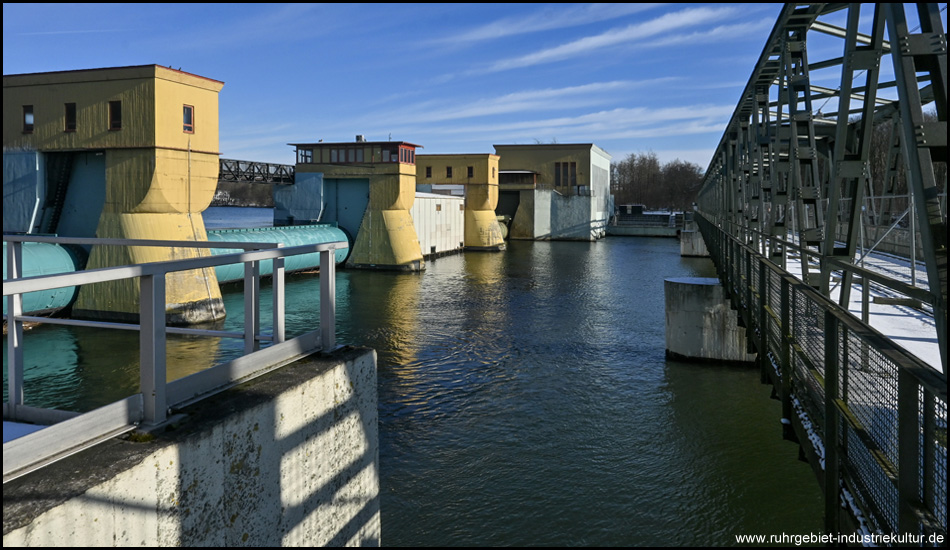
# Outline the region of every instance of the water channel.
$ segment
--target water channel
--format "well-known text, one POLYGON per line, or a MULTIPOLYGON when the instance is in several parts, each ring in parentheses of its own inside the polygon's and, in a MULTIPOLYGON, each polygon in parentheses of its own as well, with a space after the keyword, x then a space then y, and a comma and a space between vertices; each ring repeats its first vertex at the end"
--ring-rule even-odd
MULTIPOLYGON (((805 534, 822 529, 819 487, 807 464, 797 461, 797 446, 781 439, 780 408, 755 370, 731 365, 686 364, 665 359, 663 278, 715 275, 709 260, 680 258, 677 240, 615 237, 592 243, 560 242, 512 242, 504 253, 468 253, 431 260, 422 275, 342 270, 337 274, 338 342, 376 348, 378 355, 382 543, 395 546, 478 545, 733 545, 741 534, 805 534)), ((134 333, 42 326, 27 334, 27 365, 38 365, 26 379, 27 404, 87 408, 137 391, 137 341, 134 333), (42 350, 29 344, 39 336, 45 340, 42 350)), ((317 276, 294 276, 287 281, 288 333, 312 328, 319 316, 317 276)), ((169 337, 169 364, 184 365, 172 378, 207 363, 209 357, 235 355, 241 343, 169 337)), ((237 329, 241 321, 241 296, 227 290, 228 328, 237 329)))

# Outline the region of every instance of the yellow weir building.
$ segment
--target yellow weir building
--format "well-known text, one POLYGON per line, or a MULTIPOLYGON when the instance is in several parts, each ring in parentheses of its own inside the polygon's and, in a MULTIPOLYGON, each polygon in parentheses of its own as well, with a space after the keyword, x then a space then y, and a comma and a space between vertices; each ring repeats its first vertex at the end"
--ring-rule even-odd
MULTIPOLYGON (((45 200, 25 230, 81 237, 207 241, 201 212, 208 207, 216 188, 219 170, 218 95, 223 82, 156 65, 126 67, 3 76, 3 139, 5 162, 8 152, 36 152, 36 165, 45 180, 45 200)), ((169 274, 166 282, 168 320, 172 323, 196 323, 225 317, 214 269, 169 274)), ((134 280, 83 286, 74 307, 74 315, 99 318, 134 319, 138 314, 138 286, 134 280)), ((208 253, 185 248, 98 246, 92 248, 86 269, 194 257, 208 253)))

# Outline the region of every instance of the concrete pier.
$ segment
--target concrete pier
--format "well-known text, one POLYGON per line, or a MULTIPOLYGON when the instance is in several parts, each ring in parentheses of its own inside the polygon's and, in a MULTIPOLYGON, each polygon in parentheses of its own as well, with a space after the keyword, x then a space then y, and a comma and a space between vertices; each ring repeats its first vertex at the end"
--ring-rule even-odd
POLYGON ((709 253, 704 241, 701 233, 695 227, 692 229, 685 229, 680 234, 680 254, 684 257, 709 257, 709 253))
POLYGON ((666 352, 668 357, 680 359, 753 363, 756 356, 747 352, 747 342, 745 330, 737 326, 737 316, 725 298, 718 278, 671 278, 664 281, 666 313, 666 352))
POLYGON ((173 428, 156 435, 108 441, 3 485, 3 546, 307 546, 380 545, 379 474, 375 351, 349 348, 328 357, 310 357, 183 409, 173 428))

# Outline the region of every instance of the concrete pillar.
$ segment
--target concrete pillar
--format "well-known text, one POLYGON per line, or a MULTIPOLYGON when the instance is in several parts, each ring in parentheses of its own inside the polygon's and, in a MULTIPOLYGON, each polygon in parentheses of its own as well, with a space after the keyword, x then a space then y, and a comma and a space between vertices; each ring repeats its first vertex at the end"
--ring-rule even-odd
POLYGON ((477 184, 471 183, 466 185, 465 206, 465 230, 464 241, 466 249, 473 250, 499 251, 505 249, 504 237, 495 213, 498 202, 498 184, 477 184))
POLYGON ((369 179, 370 198, 350 257, 347 262, 347 267, 420 271, 426 268, 410 211, 415 199, 415 165, 395 164, 398 173, 373 174, 369 179))
POLYGON ((689 230, 685 230, 680 233, 680 246, 681 256, 688 257, 709 257, 709 253, 701 234, 698 230, 693 229, 689 230))
POLYGON ((752 363, 757 355, 748 353, 745 330, 737 326, 737 315, 724 297, 723 290, 718 280, 714 278, 674 278, 665 280, 666 326, 666 350, 668 358, 752 363))
MULTIPOLYGON (((213 154, 143 148, 106 150, 106 198, 95 236, 102 238, 207 241, 202 214, 212 200, 217 183, 218 171, 218 156, 213 154)), ((203 323, 223 319, 225 312, 214 269, 170 273, 166 279, 166 317, 169 324, 203 323)), ((138 320, 139 302, 138 280, 129 279, 82 286, 72 312, 76 317, 98 318, 134 321, 138 320)), ((209 255, 210 251, 190 248, 93 246, 86 269, 192 258, 209 255)))

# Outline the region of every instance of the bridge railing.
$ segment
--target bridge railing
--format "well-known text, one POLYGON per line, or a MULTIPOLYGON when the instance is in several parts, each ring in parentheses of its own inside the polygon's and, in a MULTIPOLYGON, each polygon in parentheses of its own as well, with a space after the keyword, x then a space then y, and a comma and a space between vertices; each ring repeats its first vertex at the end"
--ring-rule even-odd
POLYGON ((866 535, 910 534, 925 537, 947 534, 947 373, 938 372, 750 247, 697 213, 696 220, 727 292, 760 358, 764 376, 771 380, 781 398, 786 435, 799 441, 824 490, 827 533, 842 533, 846 526, 866 535))
POLYGON ((123 239, 81 239, 23 236, 4 236, 7 246, 7 276, 3 284, 3 295, 7 302, 8 401, 3 404, 4 419, 25 421, 48 426, 3 445, 3 478, 5 482, 81 449, 141 426, 157 426, 166 421, 169 410, 207 397, 320 349, 329 351, 335 348, 335 249, 348 246, 341 241, 284 248, 275 243, 259 243, 127 240, 123 239), (31 407, 24 402, 24 324, 28 322, 93 327, 103 329, 138 330, 140 346, 139 357, 140 393, 82 414, 31 407), (244 263, 244 332, 213 331, 166 326, 165 278, 168 273, 208 268, 236 263, 244 263), (22 242, 77 244, 245 249, 240 253, 115 267, 60 274, 22 278, 22 242), (22 310, 22 297, 25 293, 129 278, 139 278, 139 324, 116 323, 26 316, 22 310), (284 257, 310 253, 320 253, 320 328, 289 340, 284 339, 284 257), (168 333, 221 338, 244 338, 244 356, 170 382, 166 382, 166 337, 168 333), (273 261, 273 332, 269 335, 262 334, 260 323, 260 265, 261 261, 273 261), (260 342, 270 340, 270 347, 259 349, 260 342))

